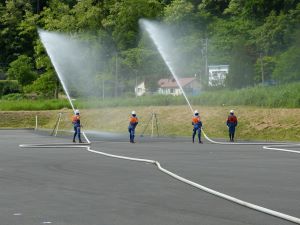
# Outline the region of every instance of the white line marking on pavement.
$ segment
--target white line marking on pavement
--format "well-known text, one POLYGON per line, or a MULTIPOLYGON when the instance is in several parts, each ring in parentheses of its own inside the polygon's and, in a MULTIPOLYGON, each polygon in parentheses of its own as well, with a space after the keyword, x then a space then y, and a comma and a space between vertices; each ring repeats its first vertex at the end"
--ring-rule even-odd
POLYGON ((298 144, 294 144, 289 145, 275 145, 267 146, 263 146, 263 150, 264 149, 275 151, 280 151, 287 152, 296 153, 300 154, 300 151, 292 150, 281 148, 276 148, 279 147, 288 147, 286 148, 293 147, 300 147, 300 145, 298 144))

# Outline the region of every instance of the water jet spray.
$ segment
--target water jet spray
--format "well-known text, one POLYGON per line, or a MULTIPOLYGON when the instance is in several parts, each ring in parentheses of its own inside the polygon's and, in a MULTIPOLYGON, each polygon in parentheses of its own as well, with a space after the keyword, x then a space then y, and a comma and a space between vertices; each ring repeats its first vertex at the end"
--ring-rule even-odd
POLYGON ((146 30, 151 39, 155 45, 167 66, 172 75, 181 91, 192 113, 194 112, 189 100, 188 100, 187 96, 180 83, 178 78, 176 68, 177 66, 175 60, 172 60, 171 49, 172 45, 171 41, 172 41, 171 35, 164 30, 166 29, 159 29, 159 24, 143 19, 142 18, 139 22, 143 29, 146 30))
MULTIPOLYGON (((78 40, 69 36, 54 32, 51 32, 39 29, 38 31, 40 38, 53 65, 57 75, 74 113, 76 110, 73 103, 74 96, 71 96, 70 92, 74 92, 81 97, 93 95, 97 90, 97 86, 96 82, 97 76, 101 71, 100 69, 101 61, 101 55, 97 48, 95 48, 91 43, 78 40)), ((90 142, 83 131, 83 135, 88 142, 90 142)))

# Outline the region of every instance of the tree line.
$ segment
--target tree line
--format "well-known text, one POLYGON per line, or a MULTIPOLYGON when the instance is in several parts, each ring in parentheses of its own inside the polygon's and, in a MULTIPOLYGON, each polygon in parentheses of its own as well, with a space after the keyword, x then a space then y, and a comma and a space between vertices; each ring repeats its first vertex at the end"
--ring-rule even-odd
POLYGON ((230 69, 225 82, 225 88, 239 88, 260 84, 293 82, 300 80, 300 3, 296 0, 224 0, 220 1, 212 0, 0 0, 0 79, 9 81, 7 85, 3 84, 0 95, 17 92, 26 93, 32 93, 51 98, 58 95, 60 87, 52 65, 38 36, 37 29, 40 28, 51 31, 59 31, 73 35, 82 33, 81 37, 96 41, 106 55, 107 73, 101 75, 100 79, 115 80, 117 71, 119 75, 110 96, 132 93, 137 80, 149 80, 150 86, 155 87, 155 80, 161 76, 169 73, 157 51, 145 36, 140 31, 138 22, 140 18, 145 18, 160 21, 171 26, 177 33, 178 42, 185 46, 181 49, 183 56, 187 55, 190 60, 186 63, 188 70, 186 74, 195 75, 204 81, 207 74, 206 64, 228 64, 230 69), (19 86, 16 88, 16 79, 19 86))

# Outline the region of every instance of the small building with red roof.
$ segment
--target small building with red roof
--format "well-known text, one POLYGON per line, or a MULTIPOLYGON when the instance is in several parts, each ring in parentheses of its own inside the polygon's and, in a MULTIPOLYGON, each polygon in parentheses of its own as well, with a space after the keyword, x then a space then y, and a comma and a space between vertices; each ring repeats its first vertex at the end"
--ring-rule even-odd
MULTIPOLYGON (((169 95, 177 96, 183 94, 175 79, 173 78, 171 79, 160 79, 158 82, 158 94, 169 95)), ((199 81, 196 77, 186 77, 184 78, 179 78, 178 80, 185 93, 189 95, 194 95, 199 94, 200 90, 200 86, 199 81)))

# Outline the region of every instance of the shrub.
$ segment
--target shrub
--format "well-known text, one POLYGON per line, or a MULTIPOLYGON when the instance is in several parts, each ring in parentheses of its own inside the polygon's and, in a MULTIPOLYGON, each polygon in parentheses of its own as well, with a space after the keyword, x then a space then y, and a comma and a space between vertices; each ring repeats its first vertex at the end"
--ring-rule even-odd
POLYGON ((19 83, 24 86, 25 85, 31 84, 36 78, 37 76, 36 72, 34 71, 34 67, 31 58, 25 55, 20 55, 17 59, 9 64, 9 68, 7 72, 9 80, 18 80, 19 83))
POLYGON ((17 100, 21 100, 25 98, 23 94, 19 93, 13 93, 11 94, 10 94, 2 96, 2 98, 0 99, 5 100, 10 100, 8 101, 17 100))
POLYGON ((0 80, 0 96, 9 94, 14 93, 19 93, 21 89, 17 81, 15 80, 0 80))

